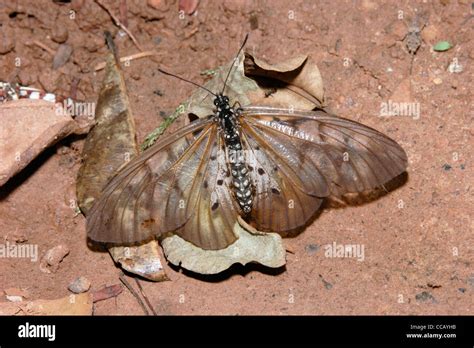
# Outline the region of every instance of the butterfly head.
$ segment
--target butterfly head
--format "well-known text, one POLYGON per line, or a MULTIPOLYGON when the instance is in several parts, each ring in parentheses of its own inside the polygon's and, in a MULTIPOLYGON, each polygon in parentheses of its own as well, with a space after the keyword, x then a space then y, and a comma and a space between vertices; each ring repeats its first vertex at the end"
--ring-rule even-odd
POLYGON ((214 100, 214 104, 217 108, 218 111, 230 110, 229 99, 227 96, 221 94, 217 94, 214 100))

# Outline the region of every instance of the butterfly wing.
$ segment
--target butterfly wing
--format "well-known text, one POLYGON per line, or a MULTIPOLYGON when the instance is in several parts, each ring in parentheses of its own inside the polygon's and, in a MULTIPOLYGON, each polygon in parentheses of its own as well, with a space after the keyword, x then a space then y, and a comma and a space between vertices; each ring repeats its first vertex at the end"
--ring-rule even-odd
POLYGON ((394 141, 376 130, 353 121, 331 115, 321 110, 315 111, 305 111, 260 107, 247 107, 242 109, 241 125, 246 145, 250 153, 249 157, 259 167, 251 172, 256 188, 255 205, 250 217, 256 228, 265 231, 285 231, 304 225, 319 207, 322 198, 332 195, 338 197, 346 193, 368 191, 387 182, 405 171, 407 164, 407 157, 402 148, 394 141), (292 209, 288 209, 291 203, 292 209))
POLYGON ((236 238, 232 231, 237 215, 228 189, 229 179, 226 174, 227 170, 221 156, 217 156, 220 139, 217 133, 217 125, 210 119, 196 121, 167 137, 161 139, 151 147, 128 163, 105 187, 100 198, 94 205, 87 219, 88 236, 94 241, 121 244, 139 243, 171 232, 204 249, 222 249, 234 242, 236 238))

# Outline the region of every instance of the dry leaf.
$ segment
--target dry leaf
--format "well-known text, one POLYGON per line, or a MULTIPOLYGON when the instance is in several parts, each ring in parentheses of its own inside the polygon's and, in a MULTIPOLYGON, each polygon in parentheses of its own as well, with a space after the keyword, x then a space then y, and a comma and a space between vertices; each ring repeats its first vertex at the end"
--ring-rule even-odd
POLYGON ((243 265, 253 262, 258 263, 271 268, 278 268, 285 265, 285 259, 286 251, 282 244, 282 240, 280 235, 275 233, 266 233, 254 234, 250 233, 236 223, 234 229, 234 233, 239 237, 236 241, 225 249, 217 250, 204 250, 188 242, 176 235, 164 239, 161 243, 167 259, 173 264, 194 272, 202 274, 217 274, 227 269, 237 262, 243 265))
MULTIPOLYGON (((214 77, 203 86, 216 93, 222 91, 225 78, 231 66, 235 64, 227 82, 225 93, 232 103, 238 101, 241 106, 254 105, 292 108, 294 109, 311 110, 324 104, 324 89, 321 75, 317 66, 310 56, 299 56, 277 64, 271 65, 260 60, 247 53, 241 53, 236 61, 215 70, 214 77)), ((201 118, 213 114, 215 107, 213 103, 213 96, 201 89, 196 89, 190 98, 184 104, 186 113, 196 115, 201 118)))
POLYGON ((160 254, 158 242, 155 239, 138 247, 113 247, 109 248, 109 251, 115 261, 120 264, 121 268, 129 272, 136 274, 153 281, 161 281, 168 280, 168 278, 164 271, 164 269, 160 259, 160 254))
MULTIPOLYGON (((102 88, 100 92, 95 114, 96 118, 96 125, 89 134, 84 145, 83 154, 84 161, 79 171, 76 186, 79 207, 86 216, 94 201, 100 196, 102 189, 118 169, 138 153, 135 135, 135 125, 130 107, 125 84, 119 65, 116 60, 116 55, 112 52, 108 55, 106 69, 102 88)), ((158 242, 154 240, 147 244, 139 246, 131 246, 127 248, 117 247, 110 247, 109 251, 112 257, 124 270, 154 281, 160 281, 168 279, 161 264, 158 242)))
POLYGON ((114 297, 117 297, 123 290, 123 288, 121 284, 114 284, 116 285, 107 286, 103 288, 93 292, 93 301, 94 303, 114 297))

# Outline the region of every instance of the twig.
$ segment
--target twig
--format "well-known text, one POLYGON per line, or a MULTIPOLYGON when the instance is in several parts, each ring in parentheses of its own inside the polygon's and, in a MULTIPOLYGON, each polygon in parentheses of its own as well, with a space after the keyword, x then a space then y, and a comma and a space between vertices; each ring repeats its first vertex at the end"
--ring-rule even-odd
POLYGON ((56 51, 55 51, 49 47, 39 41, 35 40, 32 43, 36 45, 49 53, 54 56, 56 53, 56 51))
POLYGON ((150 315, 145 305, 140 297, 130 284, 125 278, 125 276, 122 272, 119 277, 120 280, 125 286, 132 294, 136 299, 139 304, 142 308, 146 315, 150 315))
POLYGON ((119 7, 119 11, 121 22, 125 25, 123 26, 128 27, 128 21, 127 14, 128 10, 127 5, 127 0, 121 0, 119 7))
POLYGON ((145 300, 145 301, 152 312, 156 317, 157 315, 157 314, 149 300, 144 291, 138 279, 136 277, 135 280, 139 289, 141 294, 145 300))
POLYGON ((95 2, 107 12, 110 16, 116 25, 122 29, 131 38, 133 42, 140 51, 144 51, 134 36, 128 29, 112 12, 108 7, 99 0, 95 0, 95 2))
MULTIPOLYGON (((124 62, 129 61, 136 59, 145 58, 143 57, 153 56, 157 54, 157 52, 153 51, 143 51, 145 52, 141 52, 120 58, 120 62, 124 62)), ((106 65, 106 62, 102 62, 98 64, 97 64, 94 70, 97 71, 104 69, 106 65)))

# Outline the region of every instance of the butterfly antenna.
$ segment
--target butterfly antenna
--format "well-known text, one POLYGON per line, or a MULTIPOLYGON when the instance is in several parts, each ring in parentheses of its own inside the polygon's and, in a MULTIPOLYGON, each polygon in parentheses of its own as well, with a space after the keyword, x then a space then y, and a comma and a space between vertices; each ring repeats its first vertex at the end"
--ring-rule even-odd
POLYGON ((229 77, 233 67, 234 67, 234 65, 239 56, 247 41, 249 34, 247 33, 241 46, 238 52, 233 61, 233 63, 230 68, 227 74, 221 94, 223 94, 229 77))
POLYGON ((165 71, 161 69, 158 69, 158 71, 166 75, 174 77, 185 82, 187 82, 196 86, 200 88, 217 97, 218 96, 207 88, 194 82, 181 77, 171 73, 165 71))

